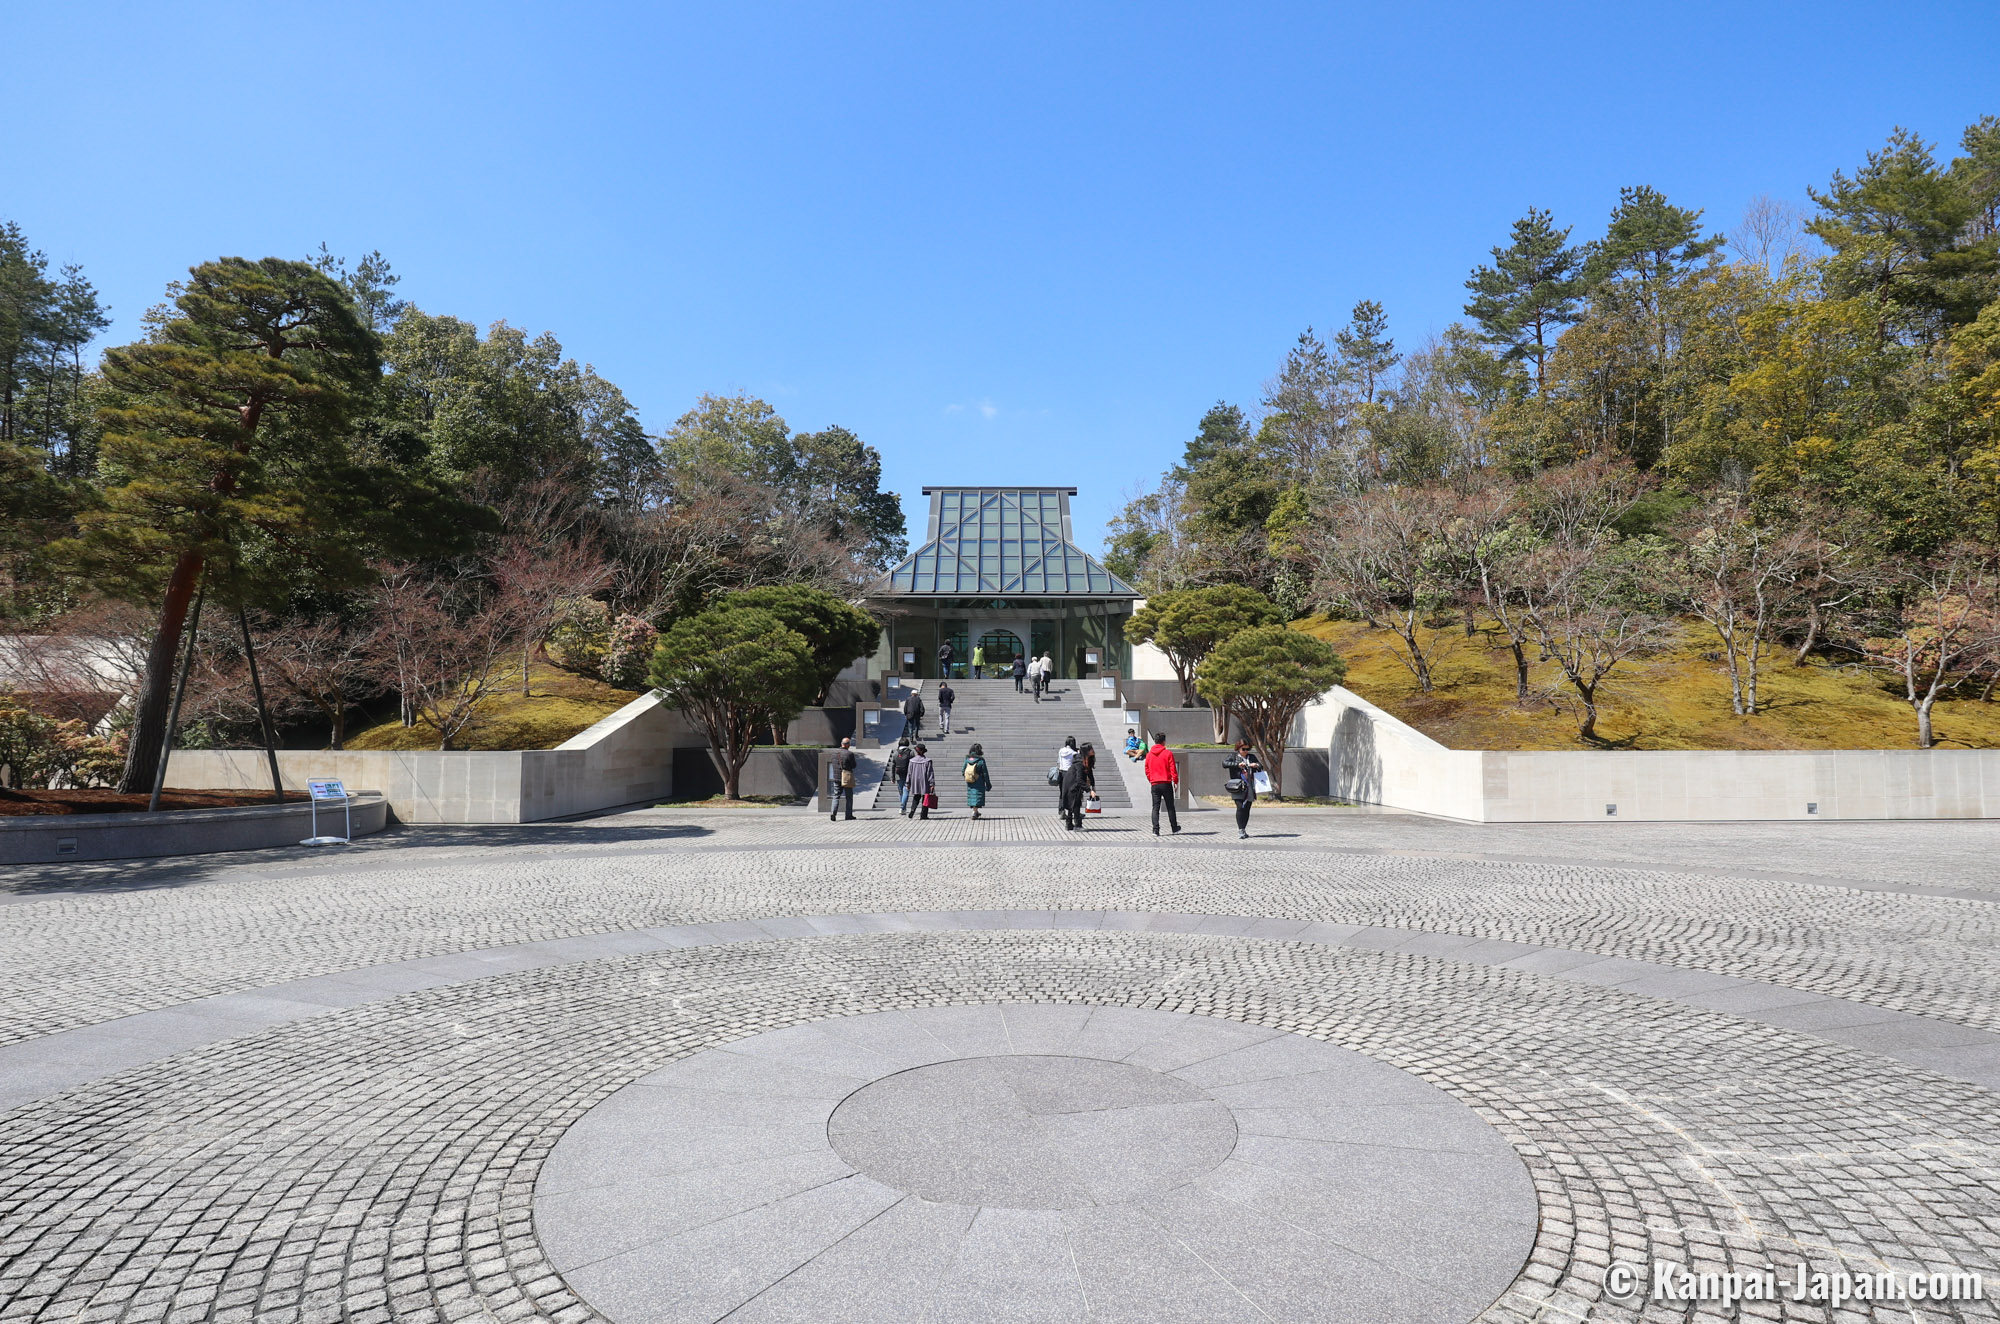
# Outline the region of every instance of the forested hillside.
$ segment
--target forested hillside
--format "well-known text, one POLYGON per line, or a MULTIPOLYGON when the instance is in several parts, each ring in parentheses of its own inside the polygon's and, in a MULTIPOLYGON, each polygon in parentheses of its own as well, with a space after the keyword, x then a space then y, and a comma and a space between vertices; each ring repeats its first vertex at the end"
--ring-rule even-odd
MULTIPOLYGON (((143 339, 93 356, 85 348, 109 317, 80 269, 59 271, 12 225, 0 229, 0 631, 14 640, 0 684, 0 760, 19 779, 112 779, 145 790, 173 707, 173 676, 192 659, 176 730, 180 744, 259 744, 256 690, 292 739, 341 746, 351 725, 384 716, 409 730, 373 743, 452 748, 478 742, 501 690, 533 691, 544 640, 566 637, 576 673, 630 690, 643 687, 657 631, 729 589, 766 584, 816 584, 845 592, 906 547, 899 501, 880 487, 880 455, 846 428, 796 432, 766 402, 744 395, 704 396, 658 434, 648 433, 620 388, 566 354, 556 337, 498 322, 485 329, 397 298, 398 277, 378 253, 350 263, 323 251, 304 260, 223 258, 193 266, 145 316, 143 339), (108 736, 90 726, 123 695, 108 736)), ((521 713, 501 725, 529 732, 567 717, 521 713)))
POLYGON ((1773 701, 1813 703, 1773 677, 1788 668, 1841 666, 1900 707, 1904 743, 1933 744, 1935 704, 1991 699, 2000 659, 2000 117, 1984 118, 1947 154, 1904 131, 1808 193, 1805 208, 1761 197, 1728 229, 1643 185, 1623 189, 1600 232, 1584 233, 1533 207, 1465 280, 1464 320, 1417 345, 1397 345, 1385 309, 1364 299, 1331 337, 1306 330, 1254 404, 1218 403, 1201 418, 1178 463, 1112 523, 1108 564, 1152 593, 1212 584, 1250 584, 1297 616, 1322 613, 1359 623, 1351 645, 1386 652, 1426 703, 1565 713, 1570 743, 1610 740, 1597 721, 1611 692, 1674 656, 1722 682, 1691 687, 1738 722, 1704 725, 1704 741, 1757 746, 1786 743, 1773 701), (1435 699, 1467 675, 1441 663, 1470 630, 1498 639, 1511 683, 1435 699))

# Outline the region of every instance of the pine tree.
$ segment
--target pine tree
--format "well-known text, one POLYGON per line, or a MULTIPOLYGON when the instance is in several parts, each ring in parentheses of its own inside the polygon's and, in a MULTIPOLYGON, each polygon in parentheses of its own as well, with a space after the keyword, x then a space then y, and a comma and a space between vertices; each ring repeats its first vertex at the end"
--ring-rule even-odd
POLYGON ((79 516, 80 535, 67 549, 106 590, 162 603, 137 704, 121 790, 148 790, 160 751, 174 661, 191 603, 204 577, 240 601, 248 590, 247 564, 309 563, 324 580, 358 580, 370 547, 432 539, 438 547, 456 546, 470 514, 423 485, 360 463, 350 451, 349 420, 380 379, 376 342, 339 285, 304 262, 226 258, 193 268, 149 340, 105 352, 103 373, 112 403, 102 411, 104 489, 97 506, 79 516))
POLYGON ((1531 207, 1527 215, 1513 224, 1511 245, 1493 248, 1494 266, 1479 266, 1465 284, 1474 296, 1463 308, 1481 327, 1487 342, 1505 347, 1502 360, 1511 363, 1533 359, 1537 395, 1545 389, 1547 360, 1561 329, 1579 320, 1586 286, 1582 275, 1590 249, 1566 245, 1571 229, 1555 227, 1549 212, 1531 207))
POLYGON ((1361 300, 1353 307, 1349 326, 1335 335, 1335 344, 1345 375, 1360 389, 1363 404, 1375 404, 1381 380, 1401 359, 1387 333, 1387 319, 1382 304, 1372 300, 1361 300))

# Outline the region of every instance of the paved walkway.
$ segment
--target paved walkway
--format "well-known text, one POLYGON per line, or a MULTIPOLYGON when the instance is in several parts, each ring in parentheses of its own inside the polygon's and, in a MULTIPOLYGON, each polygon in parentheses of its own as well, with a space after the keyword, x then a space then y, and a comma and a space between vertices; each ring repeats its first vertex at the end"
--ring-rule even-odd
MULTIPOLYGON (((1241 844, 1196 813, 1182 838, 1157 842, 1120 819, 1062 836, 1051 814, 830 823, 803 813, 642 811, 573 824, 395 832, 340 851, 0 873, 0 1319, 1456 1319, 1707 1318, 1688 1304, 1608 1296, 1603 1277, 1613 1260, 1705 1270, 1972 1270, 2000 1290, 2000 824, 1473 827, 1388 815, 1263 811, 1241 844)), ((1837 1318, 1995 1319, 1990 1301, 1846 1308, 1837 1318)), ((1755 1318, 1835 1318, 1826 1305, 1789 1303, 1755 1318)))

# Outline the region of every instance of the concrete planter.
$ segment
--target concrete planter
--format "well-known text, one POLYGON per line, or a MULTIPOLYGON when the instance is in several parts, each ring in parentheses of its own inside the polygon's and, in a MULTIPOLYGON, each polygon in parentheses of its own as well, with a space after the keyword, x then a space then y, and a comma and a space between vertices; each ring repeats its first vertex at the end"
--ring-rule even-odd
MULTIPOLYGON (((120 813, 0 818, 0 864, 51 863, 162 857, 296 845, 311 834, 312 805, 300 803, 152 813, 120 813)), ((352 835, 359 836, 381 831, 389 821, 387 800, 376 792, 357 792, 352 803, 352 835)), ((319 806, 318 824, 321 835, 344 835, 347 821, 339 804, 319 806)))

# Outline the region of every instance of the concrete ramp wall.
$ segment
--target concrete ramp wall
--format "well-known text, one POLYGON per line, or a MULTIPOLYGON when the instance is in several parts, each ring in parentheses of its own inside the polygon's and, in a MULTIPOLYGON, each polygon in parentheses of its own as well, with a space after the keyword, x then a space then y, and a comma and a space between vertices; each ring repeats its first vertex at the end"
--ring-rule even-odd
POLYGON ((1447 748, 1342 687, 1336 687, 1302 715, 1296 743, 1328 752, 1330 794, 1353 801, 1478 822, 1774 820, 1778 819, 1907 819, 2000 817, 2000 750, 1674 751, 1479 751, 1447 748))
MULTIPOLYGON (((473 752, 445 751, 279 750, 280 773, 286 787, 302 789, 309 778, 339 777, 350 790, 380 791, 398 820, 410 823, 518 823, 561 817, 671 795, 674 747, 699 742, 679 714, 648 692, 553 750, 473 752)), ((169 761, 167 784, 185 788, 255 788, 270 784, 262 750, 175 751, 169 761)))

